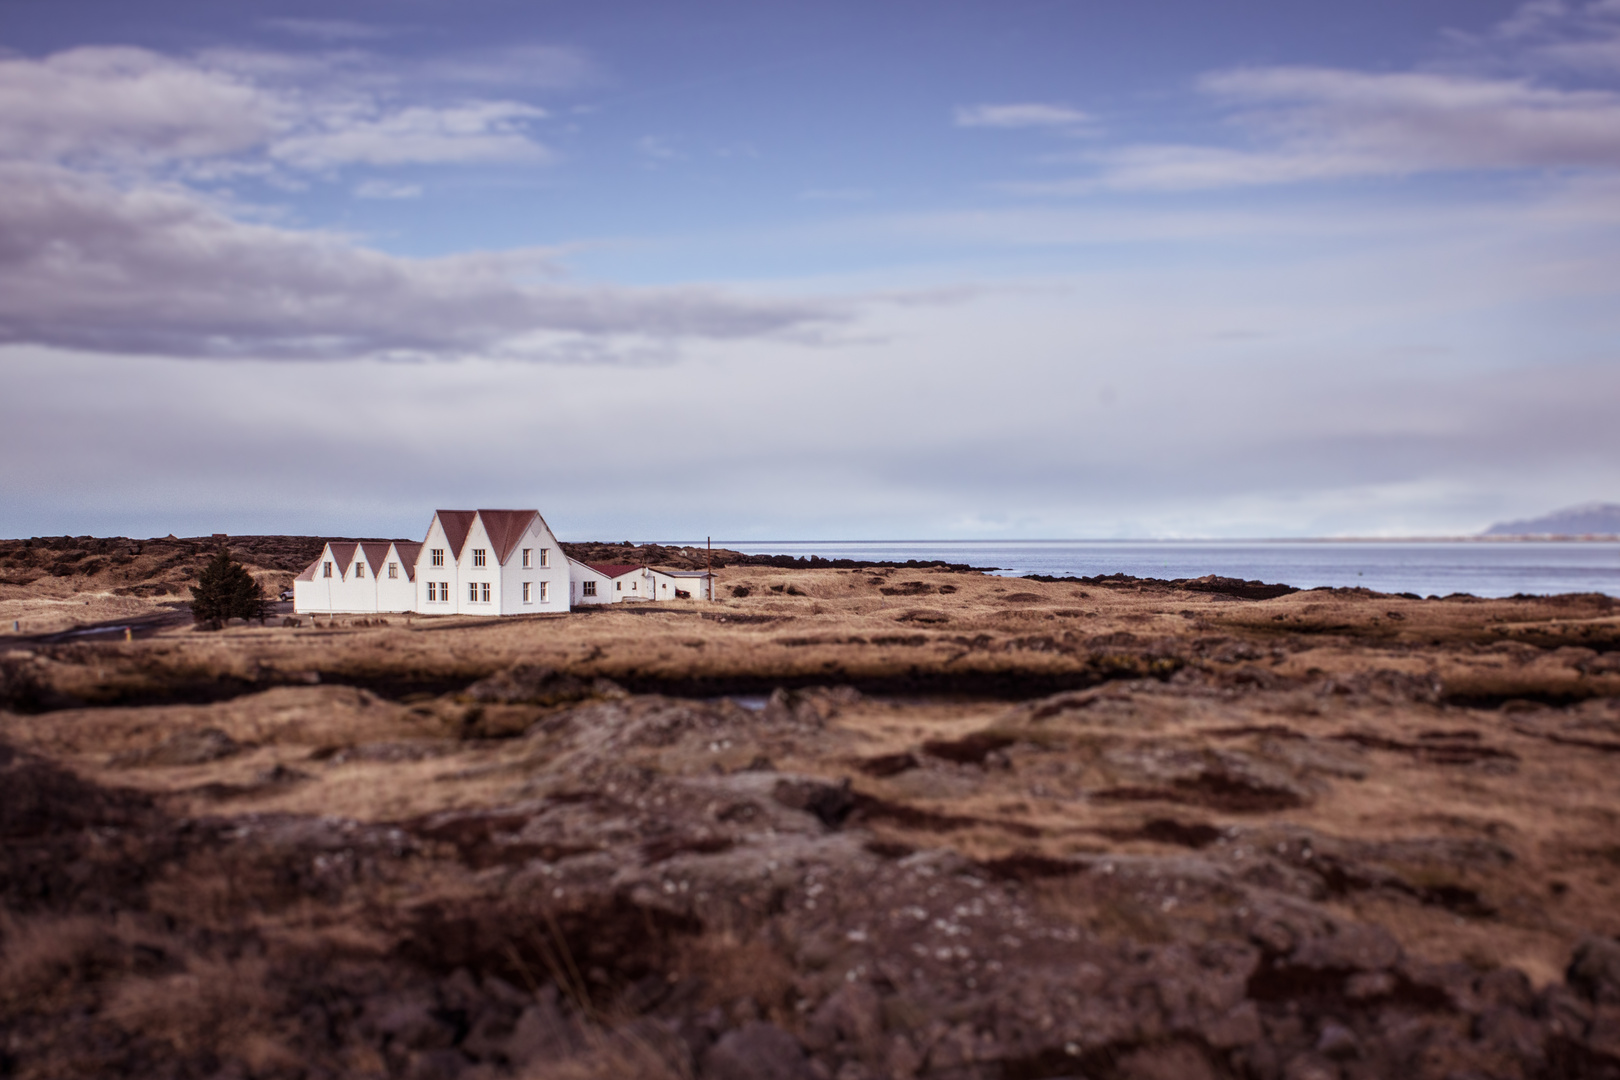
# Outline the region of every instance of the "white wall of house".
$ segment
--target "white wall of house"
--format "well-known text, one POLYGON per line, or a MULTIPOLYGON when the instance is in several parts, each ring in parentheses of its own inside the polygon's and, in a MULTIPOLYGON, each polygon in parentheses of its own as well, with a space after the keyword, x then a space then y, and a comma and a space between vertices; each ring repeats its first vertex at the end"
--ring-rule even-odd
POLYGON ((402 558, 393 544, 333 544, 328 542, 315 563, 312 579, 294 581, 294 611, 300 613, 338 613, 349 614, 398 613, 414 610, 414 595, 402 558), (390 579, 388 568, 391 561, 395 565, 397 576, 390 579))
POLYGON ((529 523, 521 539, 515 544, 501 568, 502 582, 501 614, 516 614, 550 612, 566 612, 570 605, 568 596, 569 572, 566 559, 557 540, 541 517, 537 513, 529 523), (529 584, 529 600, 524 599, 522 587, 529 584), (524 553, 529 552, 529 565, 524 565, 524 553))
POLYGON ((619 600, 651 600, 656 598, 651 571, 645 569, 640 569, 620 576, 614 580, 614 588, 619 600))
POLYGON ((319 557, 313 565, 311 580, 294 580, 294 612, 301 614, 333 612, 332 582, 338 571, 328 543, 323 549, 319 557), (325 576, 329 565, 333 577, 325 576))
POLYGON ((417 561, 414 586, 416 597, 416 611, 423 614, 455 614, 458 610, 456 599, 461 591, 457 554, 452 548, 443 526, 436 513, 430 524, 417 561), (433 595, 428 597, 431 582, 433 595))
POLYGON ((576 606, 611 603, 616 600, 612 588, 612 579, 584 563, 569 557, 567 561, 569 570, 571 604, 576 606), (588 595, 583 587, 585 582, 595 583, 595 595, 588 595))
POLYGON ((378 611, 394 613, 412 612, 416 610, 416 592, 414 583, 411 579, 412 568, 395 544, 390 543, 384 557, 375 572, 378 611))
POLYGON ((375 580, 368 571, 363 550, 359 545, 355 545, 353 551, 339 568, 339 576, 333 579, 332 590, 335 611, 359 613, 375 613, 377 609, 377 593, 375 580))
POLYGON ((458 561, 459 576, 462 586, 453 596, 460 614, 475 615, 499 615, 502 597, 500 567, 492 548, 492 543, 482 521, 475 517, 469 530, 458 561))

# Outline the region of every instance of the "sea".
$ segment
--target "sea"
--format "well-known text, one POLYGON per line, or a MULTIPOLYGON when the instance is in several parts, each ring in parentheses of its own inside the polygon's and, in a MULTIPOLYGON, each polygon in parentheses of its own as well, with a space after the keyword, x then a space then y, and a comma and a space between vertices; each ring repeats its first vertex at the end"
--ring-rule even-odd
POLYGON ((1599 592, 1620 597, 1620 541, 1363 541, 1309 540, 1246 541, 906 540, 850 541, 718 541, 714 545, 748 553, 878 560, 938 560, 975 566, 1003 576, 1045 575, 1082 577, 1120 573, 1140 577, 1172 579, 1211 575, 1286 584, 1303 589, 1322 587, 1364 587, 1378 592, 1444 596, 1459 593, 1483 597, 1599 592))

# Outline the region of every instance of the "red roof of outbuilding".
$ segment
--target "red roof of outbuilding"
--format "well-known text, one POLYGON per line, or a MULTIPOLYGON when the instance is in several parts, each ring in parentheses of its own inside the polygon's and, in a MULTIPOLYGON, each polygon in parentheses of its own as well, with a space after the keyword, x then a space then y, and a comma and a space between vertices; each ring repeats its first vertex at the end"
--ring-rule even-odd
POLYGON ((632 572, 644 569, 642 566, 633 564, 584 564, 610 578, 616 578, 632 572))
POLYGON ((318 558, 302 571, 295 579, 299 581, 313 581, 315 578, 315 572, 322 560, 318 558))

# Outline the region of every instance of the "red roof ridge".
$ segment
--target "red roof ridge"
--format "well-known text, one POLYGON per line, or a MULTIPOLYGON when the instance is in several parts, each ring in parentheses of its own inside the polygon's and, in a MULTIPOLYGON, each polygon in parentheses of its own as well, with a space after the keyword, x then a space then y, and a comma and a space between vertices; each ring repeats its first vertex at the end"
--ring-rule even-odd
POLYGON ((587 564, 590 568, 611 578, 616 578, 634 571, 645 569, 646 568, 638 564, 587 564))

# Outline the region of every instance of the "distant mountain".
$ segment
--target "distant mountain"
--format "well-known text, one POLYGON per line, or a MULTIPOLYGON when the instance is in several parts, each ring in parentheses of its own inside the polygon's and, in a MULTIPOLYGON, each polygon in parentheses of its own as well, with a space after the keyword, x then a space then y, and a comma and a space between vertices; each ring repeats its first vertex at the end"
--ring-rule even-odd
POLYGON ((1620 535, 1620 504, 1592 502, 1564 509, 1537 518, 1494 524, 1481 535, 1490 536, 1514 535, 1518 536, 1533 535, 1580 536, 1585 535, 1620 535))

